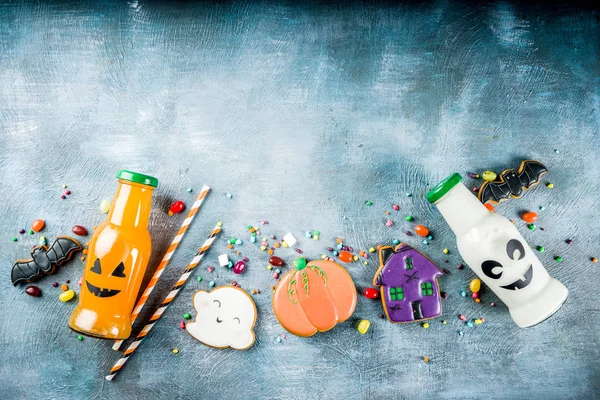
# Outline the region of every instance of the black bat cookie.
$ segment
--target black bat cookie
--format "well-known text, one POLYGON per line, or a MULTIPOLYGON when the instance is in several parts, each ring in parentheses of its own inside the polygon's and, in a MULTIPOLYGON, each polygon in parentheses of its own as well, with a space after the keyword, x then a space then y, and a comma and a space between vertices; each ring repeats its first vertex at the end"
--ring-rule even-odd
POLYGON ((517 171, 510 169, 505 170, 493 181, 483 183, 479 190, 478 195, 479 200, 483 203, 490 202, 497 204, 512 197, 519 198, 523 195, 525 191, 538 184, 541 176, 548 172, 547 168, 540 162, 533 160, 524 160, 521 164, 517 171))
POLYGON ((11 279, 14 286, 21 283, 34 281, 46 275, 51 274, 60 266, 69 260, 74 253, 83 249, 82 245, 73 238, 65 236, 61 236, 56 239, 49 248, 45 246, 38 246, 34 247, 31 253, 32 259, 26 260, 17 260, 13 265, 11 273, 11 279))

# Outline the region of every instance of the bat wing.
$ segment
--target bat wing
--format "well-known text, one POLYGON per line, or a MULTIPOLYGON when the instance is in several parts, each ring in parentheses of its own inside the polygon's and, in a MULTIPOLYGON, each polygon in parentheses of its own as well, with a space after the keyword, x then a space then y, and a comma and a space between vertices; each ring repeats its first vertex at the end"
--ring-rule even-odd
POLYGON ((537 161, 533 160, 524 160, 521 164, 518 170, 519 179, 523 188, 528 189, 534 186, 539 183, 541 176, 548 172, 547 168, 541 163, 537 161))
POLYGON ((52 267, 59 266, 70 259, 74 253, 83 249, 82 245, 77 241, 70 237, 65 236, 61 236, 56 239, 51 246, 47 249, 47 255, 52 267))
POLYGON ((13 265, 11 273, 11 280, 14 286, 20 283, 29 282, 33 280, 43 274, 41 271, 40 266, 32 259, 28 260, 17 260, 13 265))
POLYGON ((478 193, 478 197, 481 202, 485 204, 487 201, 497 204, 508 199, 511 193, 507 183, 502 180, 501 181, 485 182, 482 185, 478 193))

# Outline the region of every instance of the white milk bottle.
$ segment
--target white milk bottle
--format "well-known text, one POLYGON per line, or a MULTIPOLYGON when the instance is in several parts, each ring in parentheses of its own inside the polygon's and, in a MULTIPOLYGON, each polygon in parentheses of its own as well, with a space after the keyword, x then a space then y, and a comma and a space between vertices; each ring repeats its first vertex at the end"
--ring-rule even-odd
POLYGON ((513 224, 503 216, 490 212, 462 183, 461 174, 454 173, 436 186, 427 195, 427 200, 431 203, 435 204, 457 237, 457 247, 463 259, 485 284, 506 304, 515 323, 520 327, 528 327, 540 323, 557 311, 568 297, 568 290, 562 283, 551 277, 513 224))

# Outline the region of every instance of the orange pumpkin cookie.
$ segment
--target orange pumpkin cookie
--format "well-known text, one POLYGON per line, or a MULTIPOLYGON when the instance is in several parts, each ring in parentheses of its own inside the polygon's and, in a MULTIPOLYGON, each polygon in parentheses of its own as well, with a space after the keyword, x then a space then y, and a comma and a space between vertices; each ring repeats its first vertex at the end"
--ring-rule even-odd
POLYGON ((338 322, 342 322, 348 319, 354 311, 357 300, 356 288, 349 274, 342 266, 330 261, 313 261, 307 262, 305 258, 298 258, 293 263, 294 269, 288 272, 279 282, 273 294, 273 310, 280 324, 288 331, 298 336, 306 337, 332 329, 338 322))

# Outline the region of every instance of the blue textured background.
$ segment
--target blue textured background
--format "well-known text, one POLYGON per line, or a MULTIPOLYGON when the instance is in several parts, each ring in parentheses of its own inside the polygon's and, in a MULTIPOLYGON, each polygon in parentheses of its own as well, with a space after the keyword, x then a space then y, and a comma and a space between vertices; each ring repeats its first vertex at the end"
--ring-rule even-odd
MULTIPOLYGON (((4 3, 0 5, 0 221, 1 236, 0 325, 0 398, 203 398, 310 399, 445 398, 598 398, 600 394, 598 265, 590 262, 592 256, 600 257, 598 200, 600 192, 600 13, 589 9, 486 3, 299 5, 275 2, 218 4, 152 4, 135 1, 54 4, 4 3), (148 275, 156 266, 184 216, 168 217, 165 211, 174 199, 192 200, 185 188, 208 184, 214 188, 151 300, 154 309, 217 220, 223 221, 225 232, 197 272, 204 280, 190 282, 114 383, 103 379, 117 356, 108 342, 88 338, 79 342, 65 324, 75 303, 62 304, 51 281, 79 280, 83 264, 77 260, 39 282, 44 297, 34 299, 9 283, 9 268, 16 258, 24 257, 39 238, 16 233, 37 218, 45 218, 49 240, 79 223, 90 228, 104 219, 97 204, 115 193, 115 172, 122 167, 147 172, 160 178, 151 219, 154 252, 148 275), (267 255, 250 243, 246 225, 269 221, 261 232, 279 236, 293 231, 308 258, 318 258, 340 235, 357 250, 391 242, 395 238, 406 240, 452 272, 439 280, 449 297, 444 302, 444 325, 437 318, 426 331, 418 324, 395 326, 379 318, 381 303, 360 297, 354 317, 329 332, 306 339, 289 336, 279 344, 275 339, 283 332, 270 307, 271 272, 265 269, 267 255), (551 169, 543 181, 556 185, 552 191, 541 184, 522 199, 499 205, 496 210, 514 220, 532 246, 545 245, 541 260, 570 290, 569 300, 553 318, 529 330, 516 328, 503 304, 488 305, 497 298, 487 290, 480 305, 458 295, 475 275, 467 268, 460 270, 454 238, 439 214, 423 199, 428 187, 451 173, 516 167, 523 158, 539 159, 551 169), (255 298, 259 312, 256 343, 248 352, 214 350, 194 341, 178 327, 184 312, 192 312, 191 297, 197 288, 207 289, 210 278, 224 285, 236 278, 243 288, 262 290, 255 298), (219 268, 210 275, 206 270, 226 248, 226 237, 243 238, 242 254, 250 258, 246 275, 238 276, 219 268), (436 239, 428 246, 402 233, 414 225, 403 220, 408 213, 430 228, 436 239), (536 231, 529 231, 518 216, 524 210, 543 207, 536 231), (485 324, 469 329, 456 316, 485 317, 485 324), (365 337, 356 332, 357 321, 370 318, 372 328, 365 337), (308 228, 322 231, 318 243, 302 237, 308 228), (59 199, 65 182, 74 193, 66 200, 59 199), (391 210, 394 227, 385 227, 385 210, 391 210)), ((360 291, 369 285, 376 267, 372 257, 368 266, 351 262, 347 267, 360 291)), ((276 252, 290 263, 296 253, 288 248, 276 252)))

